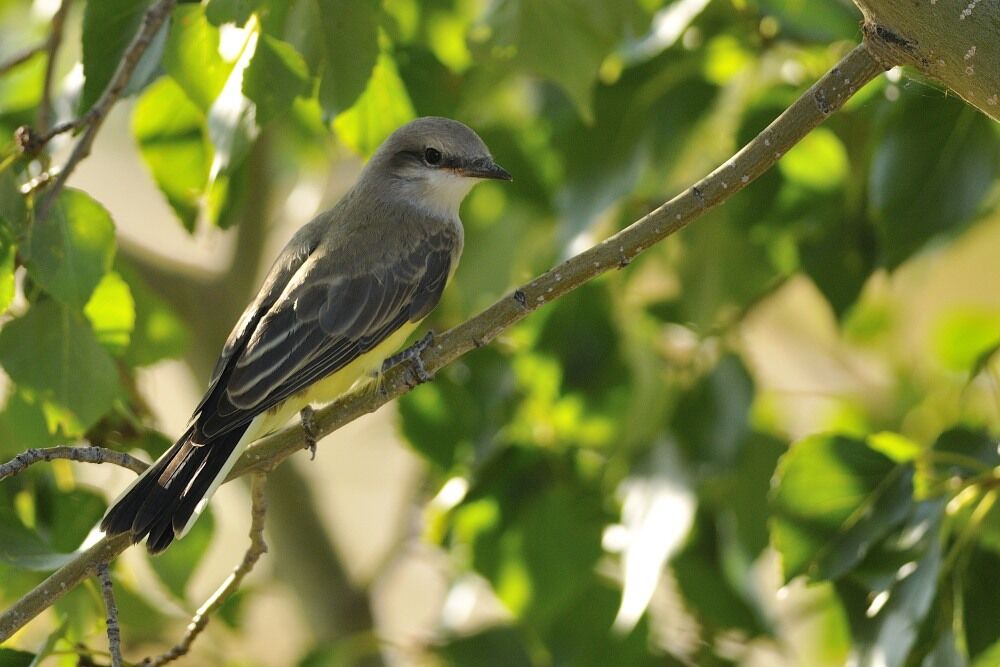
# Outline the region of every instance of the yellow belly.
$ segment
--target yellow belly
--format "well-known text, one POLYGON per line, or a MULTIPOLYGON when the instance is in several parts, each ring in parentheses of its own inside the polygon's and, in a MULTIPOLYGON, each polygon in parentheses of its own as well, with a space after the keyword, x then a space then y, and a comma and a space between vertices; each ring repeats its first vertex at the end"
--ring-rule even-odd
POLYGON ((260 423, 254 439, 279 429, 308 405, 329 403, 346 393, 359 381, 369 380, 380 371, 384 361, 400 348, 418 324, 408 322, 384 341, 338 371, 320 380, 271 409, 260 423))

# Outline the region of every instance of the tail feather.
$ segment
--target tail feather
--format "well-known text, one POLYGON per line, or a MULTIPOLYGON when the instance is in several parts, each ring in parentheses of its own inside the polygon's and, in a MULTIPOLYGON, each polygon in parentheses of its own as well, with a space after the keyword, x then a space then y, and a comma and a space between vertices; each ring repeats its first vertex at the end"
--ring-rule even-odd
POLYGON ((102 521, 101 530, 110 535, 128 532, 134 544, 148 537, 147 548, 153 554, 166 548, 175 537, 183 535, 203 499, 207 500, 235 462, 236 449, 241 443, 246 427, 222 435, 205 444, 192 443, 192 430, 188 431, 114 502, 102 521))

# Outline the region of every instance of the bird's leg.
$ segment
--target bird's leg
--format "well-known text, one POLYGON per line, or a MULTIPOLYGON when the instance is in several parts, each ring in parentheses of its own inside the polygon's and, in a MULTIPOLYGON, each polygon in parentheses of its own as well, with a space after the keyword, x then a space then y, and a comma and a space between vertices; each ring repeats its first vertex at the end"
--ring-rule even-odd
POLYGON ((426 335, 408 348, 388 358, 383 362, 382 369, 383 373, 393 366, 407 361, 411 361, 411 368, 419 383, 430 382, 434 378, 427 370, 423 363, 422 356, 423 351, 432 344, 434 337, 433 331, 428 331, 426 335))
POLYGON ((318 438, 314 417, 314 411, 311 406, 307 405, 300 411, 300 422, 305 435, 306 448, 310 453, 310 461, 315 459, 318 438))

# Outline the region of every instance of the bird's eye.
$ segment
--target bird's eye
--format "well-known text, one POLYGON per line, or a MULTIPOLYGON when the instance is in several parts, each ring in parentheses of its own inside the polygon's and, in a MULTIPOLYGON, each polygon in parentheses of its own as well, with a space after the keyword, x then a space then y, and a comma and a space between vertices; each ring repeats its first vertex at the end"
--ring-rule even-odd
POLYGON ((427 164, 432 165, 436 165, 440 164, 442 157, 441 152, 434 148, 429 147, 425 149, 424 158, 427 164))

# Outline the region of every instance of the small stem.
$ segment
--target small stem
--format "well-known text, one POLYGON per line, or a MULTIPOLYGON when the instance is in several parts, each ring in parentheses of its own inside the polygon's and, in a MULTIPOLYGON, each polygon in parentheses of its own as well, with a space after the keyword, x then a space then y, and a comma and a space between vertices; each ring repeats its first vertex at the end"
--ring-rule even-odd
POLYGON ((139 30, 127 48, 111 80, 95 104, 78 122, 78 126, 87 126, 66 162, 38 202, 36 217, 40 219, 47 215, 49 209, 77 165, 88 156, 96 136, 111 109, 126 87, 143 54, 147 49, 161 26, 176 4, 177 0, 161 0, 146 10, 139 30))
POLYGON ((183 638, 173 648, 162 654, 144 659, 141 664, 144 667, 159 667, 175 660, 188 653, 194 641, 206 627, 210 618, 239 587, 243 579, 252 569, 260 557, 267 552, 267 547, 263 534, 267 507, 265 494, 266 474, 257 472, 253 476, 251 489, 252 505, 250 535, 250 544, 241 562, 224 582, 196 613, 189 624, 183 638))
POLYGON ((105 602, 107 631, 112 667, 121 667, 123 663, 121 651, 121 633, 118 621, 118 614, 113 592, 113 587, 109 572, 107 563, 101 563, 96 566, 96 571, 101 584, 102 595, 105 602))
POLYGON ((36 125, 39 132, 45 133, 51 124, 52 110, 52 86, 58 52, 62 42, 65 20, 72 0, 61 0, 60 6, 52 17, 49 36, 45 45, 45 49, 48 53, 41 98, 36 115, 36 125))
POLYGON ((46 41, 33 46, 25 48, 11 56, 8 60, 0 63, 0 76, 4 75, 29 60, 36 55, 46 50, 47 46, 46 41))
POLYGON ((31 465, 40 461, 50 462, 57 459, 66 459, 79 462, 99 464, 109 463, 123 467, 139 474, 146 470, 147 464, 126 453, 95 446, 56 446, 47 448, 32 448, 25 451, 6 463, 0 464, 0 480, 18 474, 31 465))

